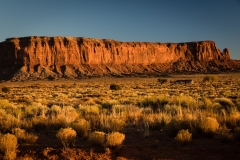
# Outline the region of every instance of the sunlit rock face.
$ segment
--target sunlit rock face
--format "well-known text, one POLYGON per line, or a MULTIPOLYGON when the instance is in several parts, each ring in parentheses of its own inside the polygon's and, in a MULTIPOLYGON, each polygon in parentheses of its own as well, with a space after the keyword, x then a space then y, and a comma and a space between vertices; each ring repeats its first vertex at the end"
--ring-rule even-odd
POLYGON ((239 62, 230 59, 230 52, 227 48, 221 52, 213 41, 206 41, 182 43, 161 43, 139 42, 122 42, 109 39, 98 39, 79 37, 81 38, 71 37, 45 37, 31 36, 33 37, 14 38, 10 38, 0 43, 0 79, 12 79, 16 80, 29 79, 44 79, 49 77, 58 78, 63 77, 74 78, 78 78, 90 76, 138 76, 157 75, 163 73, 184 73, 207 72, 239 69, 239 62))

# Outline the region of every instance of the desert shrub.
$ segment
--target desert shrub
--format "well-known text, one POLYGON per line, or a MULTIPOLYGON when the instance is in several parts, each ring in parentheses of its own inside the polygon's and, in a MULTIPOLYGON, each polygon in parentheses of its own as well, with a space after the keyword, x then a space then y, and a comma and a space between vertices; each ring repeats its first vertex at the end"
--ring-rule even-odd
POLYGON ((101 115, 100 121, 100 125, 102 130, 107 132, 118 131, 122 130, 125 126, 126 124, 124 120, 124 118, 119 118, 111 116, 107 116, 101 115))
POLYGON ((210 117, 206 117, 205 120, 204 118, 200 124, 200 128, 204 134, 208 135, 206 136, 211 136, 216 132, 219 127, 219 125, 218 121, 214 118, 210 117))
POLYGON ((2 92, 6 93, 10 92, 10 88, 5 86, 6 87, 2 87, 2 92))
POLYGON ((179 105, 185 108, 192 108, 196 106, 196 100, 193 98, 189 96, 177 96, 179 97, 175 97, 172 103, 176 105, 179 105))
POLYGON ((103 146, 105 142, 105 135, 107 135, 103 132, 97 131, 95 131, 89 134, 89 140, 92 145, 103 146))
POLYGON ((19 143, 31 143, 31 144, 36 142, 38 138, 38 136, 30 133, 28 133, 23 129, 18 128, 14 128, 13 130, 12 128, 12 132, 17 138, 19 143))
POLYGON ((95 105, 79 105, 78 107, 78 111, 79 111, 81 115, 91 114, 98 115, 100 112, 99 106, 95 105))
POLYGON ((57 117, 61 112, 61 107, 56 105, 52 105, 49 111, 50 116, 55 117, 57 117))
POLYGON ((106 145, 109 147, 117 147, 121 146, 122 143, 125 138, 125 135, 121 133, 117 132, 114 132, 107 134, 106 139, 106 145))
POLYGON ((203 78, 203 82, 210 82, 210 83, 218 81, 218 77, 216 76, 210 75, 212 76, 206 76, 203 78))
POLYGON ((183 129, 181 130, 177 133, 177 135, 174 139, 182 144, 185 144, 191 141, 192 141, 192 134, 188 132, 190 131, 186 130, 183 129))
POLYGON ((166 125, 164 129, 169 137, 175 137, 177 135, 178 131, 182 129, 182 125, 181 120, 173 119, 167 124, 166 125))
POLYGON ((169 79, 162 78, 158 78, 158 81, 161 85, 169 81, 167 80, 169 79))
POLYGON ((63 115, 61 116, 64 116, 65 120, 66 118, 67 123, 70 123, 76 120, 79 115, 76 110, 76 109, 71 106, 66 106, 64 107, 63 107, 62 111, 63 115))
POLYGON ((101 104, 103 108, 107 109, 111 109, 112 107, 112 106, 120 104, 119 103, 119 101, 115 100, 109 100, 105 101, 101 104))
POLYGON ((113 90, 121 90, 122 89, 120 85, 116 84, 110 84, 110 89, 113 90))
POLYGON ((90 123, 84 119, 77 119, 76 121, 71 124, 71 127, 76 131, 78 136, 80 136, 87 137, 88 135, 88 133, 90 129, 90 123))
POLYGON ((163 110, 164 106, 169 102, 168 98, 163 96, 158 96, 160 97, 152 97, 146 98, 139 102, 138 103, 139 106, 142 107, 150 107, 154 110, 153 111, 163 110))
POLYGON ((231 112, 236 110, 236 106, 235 105, 230 99, 226 98, 216 98, 214 101, 214 103, 218 103, 222 106, 221 107, 220 109, 224 109, 229 115, 231 112))
POLYGON ((16 150, 18 146, 17 141, 17 140, 16 136, 8 133, 9 134, 1 135, 0 140, 0 149, 4 154, 4 159, 7 160, 12 160, 16 159, 16 150))
POLYGON ((75 143, 77 134, 76 131, 71 128, 67 127, 69 128, 62 128, 57 132, 56 137, 60 139, 62 144, 64 148, 69 148, 71 144, 72 147, 75 143))
POLYGON ((240 127, 236 127, 234 130, 234 139, 239 141, 240 139, 240 127))

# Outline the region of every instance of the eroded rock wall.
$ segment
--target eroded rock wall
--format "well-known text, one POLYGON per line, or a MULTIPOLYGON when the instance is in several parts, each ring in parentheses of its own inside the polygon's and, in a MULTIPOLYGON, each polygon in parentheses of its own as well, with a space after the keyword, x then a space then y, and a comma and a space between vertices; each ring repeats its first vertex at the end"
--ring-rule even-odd
POLYGON ((211 61, 217 62, 225 64, 230 60, 230 53, 228 49, 225 49, 221 52, 213 41, 206 41, 183 43, 160 43, 138 42, 123 42, 107 39, 103 39, 64 37, 41 37, 33 36, 35 37, 13 38, 8 39, 0 44, 0 67, 4 73, 3 68, 9 68, 21 69, 21 73, 25 73, 28 78, 32 76, 43 78, 50 75, 77 77, 85 75, 103 75, 114 74, 118 75, 135 73, 174 72, 189 71, 193 72, 196 71, 200 72, 206 70, 206 66, 211 61), (176 68, 176 63, 181 66, 176 68), (43 71, 47 73, 42 73, 43 71))

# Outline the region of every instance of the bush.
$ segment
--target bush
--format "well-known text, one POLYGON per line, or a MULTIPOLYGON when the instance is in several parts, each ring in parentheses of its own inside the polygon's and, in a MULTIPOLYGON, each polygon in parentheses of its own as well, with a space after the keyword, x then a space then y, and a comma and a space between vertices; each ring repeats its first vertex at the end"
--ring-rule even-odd
POLYGON ((18 128, 14 128, 13 130, 12 128, 12 132, 17 138, 19 143, 25 143, 23 142, 30 143, 35 143, 37 140, 38 138, 39 137, 33 134, 28 133, 23 129, 18 128))
POLYGON ((92 145, 103 146, 105 141, 105 133, 103 132, 95 131, 91 133, 90 133, 89 137, 89 141, 90 141, 92 145))
POLYGON ((201 122, 200 127, 204 134, 205 134, 209 136, 211 136, 216 132, 219 127, 219 123, 218 122, 215 118, 208 117, 206 118, 201 122))
POLYGON ((121 90, 121 86, 117 84, 111 84, 110 87, 111 90, 121 90))
POLYGON ((229 115, 232 111, 236 110, 236 106, 235 105, 230 99, 226 98, 218 98, 214 100, 214 103, 218 103, 222 106, 221 107, 220 109, 224 109, 229 115))
POLYGON ((161 85, 167 82, 168 82, 168 80, 163 78, 158 78, 158 81, 161 85))
POLYGON ((218 81, 218 77, 214 76, 206 76, 203 78, 203 82, 209 82, 210 83, 218 81))
POLYGON ((61 140, 62 146, 63 144, 64 149, 69 148, 70 144, 71 145, 73 146, 76 140, 76 135, 77 137, 76 131, 71 128, 67 127, 69 128, 61 128, 56 135, 56 137, 57 137, 61 140))
POLYGON ((137 104, 142 107, 150 107, 154 110, 152 111, 158 111, 159 109, 163 110, 165 105, 169 103, 169 102, 168 98, 163 96, 158 96, 160 97, 152 97, 146 98, 137 104))
POLYGON ((121 146, 122 143, 125 138, 125 135, 121 133, 117 132, 113 132, 109 134, 108 134, 106 138, 106 145, 109 147, 117 147, 121 146))
POLYGON ((0 138, 0 149, 4 154, 4 159, 8 160, 12 160, 16 159, 16 151, 18 144, 17 145, 17 140, 16 136, 8 133, 9 134, 2 135, 0 138))
POLYGON ((186 130, 183 129, 178 132, 176 138, 175 136, 175 140, 181 143, 181 144, 185 144, 189 142, 191 142, 192 138, 192 134, 188 132, 190 131, 186 130))
POLYGON ((87 137, 88 135, 88 133, 90 129, 90 123, 84 119, 79 119, 77 120, 71 124, 71 127, 76 131, 78 136, 80 136, 87 137))
POLYGON ((177 135, 178 131, 182 129, 182 121, 180 120, 173 119, 167 124, 166 124, 165 128, 164 128, 166 132, 169 137, 175 137, 177 135))
POLYGON ((8 87, 2 87, 2 92, 6 93, 10 92, 10 88, 8 87))

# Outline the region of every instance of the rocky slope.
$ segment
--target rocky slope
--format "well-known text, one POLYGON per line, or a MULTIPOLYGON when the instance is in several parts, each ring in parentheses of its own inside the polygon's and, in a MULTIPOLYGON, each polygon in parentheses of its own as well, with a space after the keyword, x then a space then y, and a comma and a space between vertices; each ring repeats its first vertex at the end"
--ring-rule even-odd
POLYGON ((221 52, 213 41, 206 41, 183 43, 160 43, 138 42, 123 42, 107 39, 98 39, 79 37, 81 38, 67 37, 42 37, 32 36, 34 37, 12 38, 6 39, 5 41, 0 43, 0 79, 10 79, 15 80, 34 79, 57 78, 63 77, 74 78, 78 78, 90 76, 139 76, 158 75, 162 73, 202 73, 224 71, 240 70, 240 61, 235 61, 230 59, 230 51, 226 48, 221 52))

